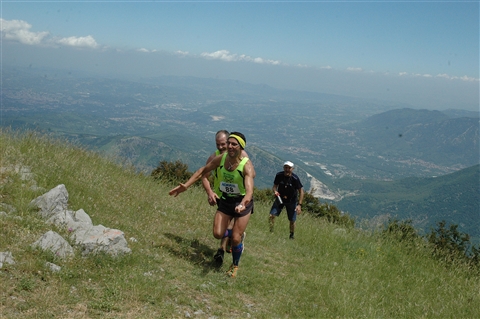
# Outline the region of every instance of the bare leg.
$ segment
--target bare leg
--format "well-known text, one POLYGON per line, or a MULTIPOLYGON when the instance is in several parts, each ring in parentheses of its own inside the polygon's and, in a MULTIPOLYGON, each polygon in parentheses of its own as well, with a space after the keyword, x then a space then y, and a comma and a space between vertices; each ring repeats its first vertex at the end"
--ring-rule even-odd
MULTIPOLYGON (((223 244, 223 240, 228 238, 224 236, 227 228, 233 219, 233 218, 217 210, 214 218, 213 229, 213 234, 216 239, 221 239, 222 243, 222 247, 218 249, 216 253, 213 258, 219 267, 223 263, 225 247, 224 249, 223 244)), ((224 244, 226 245, 226 239, 224 244)))
MULTIPOLYGON (((221 240, 221 246, 220 248, 224 251, 230 252, 227 248, 228 241, 231 239, 227 237, 223 237, 221 240)), ((232 230, 235 222, 235 218, 232 218, 227 228, 227 229, 232 230)))
POLYGON ((232 217, 225 214, 224 213, 217 210, 217 211, 214 218, 213 231, 213 236, 218 239, 222 239, 229 224, 232 219, 232 217))
POLYGON ((243 234, 248 224, 251 214, 249 214, 238 218, 236 218, 233 226, 232 233, 232 246, 237 246, 241 243, 242 237, 243 234))

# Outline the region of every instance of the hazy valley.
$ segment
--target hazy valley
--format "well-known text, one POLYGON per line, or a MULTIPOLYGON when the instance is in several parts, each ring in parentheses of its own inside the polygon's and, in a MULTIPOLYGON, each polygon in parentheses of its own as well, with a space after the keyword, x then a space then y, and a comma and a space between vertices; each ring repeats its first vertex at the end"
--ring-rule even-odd
MULTIPOLYGON (((385 216, 415 219, 418 225, 423 228, 430 226, 442 218, 462 225, 479 237, 479 200, 478 167, 468 170, 468 183, 446 191, 453 195, 438 208, 438 200, 434 199, 435 205, 428 205, 429 193, 425 197, 413 196, 409 191, 421 186, 432 191, 441 189, 441 185, 448 184, 449 175, 479 164, 479 113, 455 110, 439 111, 417 110, 407 105, 399 105, 391 102, 356 99, 350 97, 281 90, 234 81, 172 77, 128 80, 96 78, 59 70, 4 69, 3 74, 2 111, 2 126, 17 129, 33 129, 68 138, 89 148, 121 157, 142 171, 148 173, 162 160, 186 162, 192 171, 202 165, 214 148, 214 132, 220 129, 238 130, 247 136, 247 150, 257 170, 256 187, 270 188, 274 174, 281 169, 281 163, 287 159, 297 163, 296 171, 302 179, 307 190, 314 188, 318 197, 331 201, 352 215, 361 218, 385 216), (433 176, 446 176, 427 186, 418 180, 402 188, 397 185, 407 178, 426 178, 429 182, 433 176), (465 198, 469 201, 467 205, 460 205, 465 198), (421 209, 422 213, 415 214, 415 209, 421 209)), ((446 197, 443 192, 435 196, 446 197)))

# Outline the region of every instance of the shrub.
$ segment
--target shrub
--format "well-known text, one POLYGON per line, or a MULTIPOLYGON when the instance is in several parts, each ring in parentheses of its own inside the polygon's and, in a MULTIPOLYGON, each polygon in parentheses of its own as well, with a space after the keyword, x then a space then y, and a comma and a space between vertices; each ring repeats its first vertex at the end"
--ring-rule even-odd
POLYGON ((411 242, 420 237, 416 230, 412 224, 412 220, 403 221, 399 221, 396 219, 392 220, 389 220, 388 226, 386 228, 383 232, 384 235, 391 236, 398 240, 398 241, 411 242))
POLYGON ((188 180, 192 175, 192 173, 188 171, 188 165, 178 160, 174 162, 161 161, 157 167, 152 171, 151 175, 154 179, 159 180, 175 183, 184 182, 188 180))
POLYGON ((320 201, 312 195, 314 189, 310 193, 306 192, 304 198, 303 203, 302 210, 315 216, 316 217, 323 218, 327 219, 330 223, 333 223, 348 227, 353 228, 355 224, 354 220, 348 215, 339 210, 335 205, 327 203, 320 203, 320 201))
POLYGON ((479 257, 480 248, 471 245, 469 235, 458 231, 458 225, 452 224, 448 228, 445 221, 442 221, 437 224, 437 228, 432 230, 426 237, 428 241, 432 246, 434 256, 441 258, 450 263, 460 260, 465 260, 469 265, 480 269, 479 257))
POLYGON ((274 199, 274 195, 272 189, 267 188, 263 189, 259 189, 255 187, 254 188, 254 198, 255 202, 262 202, 272 204, 274 199))

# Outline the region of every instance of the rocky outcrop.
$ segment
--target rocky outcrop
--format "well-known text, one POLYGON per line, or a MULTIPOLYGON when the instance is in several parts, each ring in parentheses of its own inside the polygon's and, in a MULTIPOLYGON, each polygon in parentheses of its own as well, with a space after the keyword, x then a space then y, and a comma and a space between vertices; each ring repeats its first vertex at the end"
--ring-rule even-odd
MULTIPOLYGON (((75 211, 68 210, 68 194, 65 185, 61 184, 33 200, 30 204, 38 209, 40 214, 47 222, 58 226, 68 230, 70 237, 80 249, 83 255, 93 253, 104 252, 111 255, 116 255, 130 253, 131 251, 122 231, 108 228, 102 225, 98 225, 94 226, 91 219, 87 213, 82 209, 75 211)), ((54 252, 51 247, 58 248, 54 243, 45 244, 40 247, 48 248, 54 252)), ((54 242, 58 239, 52 239, 54 242)))
POLYGON ((63 184, 54 188, 45 194, 40 196, 33 200, 30 204, 38 208, 40 213, 43 218, 48 218, 56 215, 61 214, 66 211, 68 204, 68 192, 63 184))
MULTIPOLYGON (((63 237, 58 233, 51 230, 42 235, 38 240, 33 243, 32 247, 52 252, 56 256, 63 259, 72 257, 78 249, 84 255, 93 254, 103 252, 114 256, 131 253, 130 249, 122 231, 115 229, 108 228, 102 225, 93 225, 91 218, 83 209, 73 211, 68 209, 68 192, 65 185, 61 184, 31 201, 30 205, 37 209, 41 217, 45 219, 46 223, 55 225, 66 230, 67 237, 63 237)), ((9 174, 14 173, 19 174, 23 186, 28 186, 33 190, 45 190, 36 185, 33 174, 28 167, 20 165, 0 167, 0 185, 9 183, 9 174)), ((16 207, 0 202, 0 218, 7 218, 16 212, 16 207)), ((15 261, 10 251, 0 252, 0 269, 5 265, 14 265, 15 261)), ((60 271, 60 267, 52 263, 47 262, 45 266, 52 271, 60 271)), ((21 218, 19 215, 12 218, 21 218)))
POLYGON ((32 247, 40 248, 44 250, 49 250, 57 256, 63 259, 74 255, 74 250, 70 244, 59 234, 53 231, 49 231, 43 235, 39 240, 32 244, 32 247))

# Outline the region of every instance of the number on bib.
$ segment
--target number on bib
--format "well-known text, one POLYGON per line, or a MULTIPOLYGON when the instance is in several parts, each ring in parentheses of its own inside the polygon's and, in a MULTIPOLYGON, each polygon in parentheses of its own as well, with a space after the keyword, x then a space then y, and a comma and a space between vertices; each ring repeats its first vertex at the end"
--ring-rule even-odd
POLYGON ((240 194, 240 190, 239 189, 238 184, 234 184, 230 183, 221 182, 220 186, 220 190, 225 193, 232 194, 240 194))

